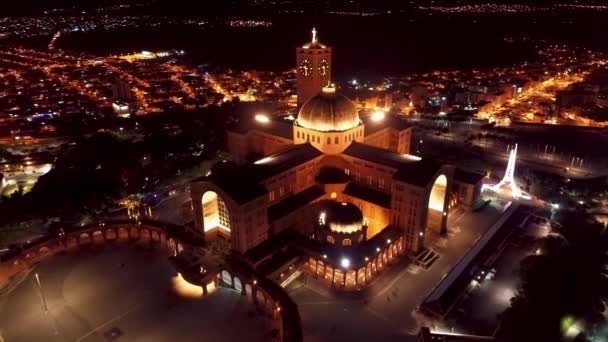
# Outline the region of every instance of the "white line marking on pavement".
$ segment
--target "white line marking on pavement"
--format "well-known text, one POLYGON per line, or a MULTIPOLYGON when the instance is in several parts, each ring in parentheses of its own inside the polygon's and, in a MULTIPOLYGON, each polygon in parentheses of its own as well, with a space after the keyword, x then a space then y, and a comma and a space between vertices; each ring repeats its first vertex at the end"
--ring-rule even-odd
POLYGON ((82 341, 88 337, 95 333, 99 330, 112 323, 120 319, 133 312, 145 304, 145 300, 136 304, 130 308, 130 309, 123 313, 99 325, 81 337, 76 340, 74 342, 78 342, 82 341))
POLYGON ((382 295, 391 287, 404 275, 408 273, 409 273, 409 269, 411 266, 410 264, 409 266, 405 268, 383 288, 373 297, 377 297, 382 295))

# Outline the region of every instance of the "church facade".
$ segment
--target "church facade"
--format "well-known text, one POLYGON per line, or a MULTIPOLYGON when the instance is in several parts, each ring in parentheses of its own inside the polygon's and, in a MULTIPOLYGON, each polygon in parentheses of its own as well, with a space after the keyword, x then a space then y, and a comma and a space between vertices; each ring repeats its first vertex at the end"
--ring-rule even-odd
POLYGON ((280 253, 286 261, 297 254, 309 272, 335 285, 349 288, 363 286, 399 255, 420 253, 437 238, 448 233, 448 214, 458 206, 470 209, 479 200, 483 176, 410 154, 411 127, 401 118, 389 115, 360 115, 353 103, 327 82, 331 64, 331 48, 321 44, 313 31, 313 41, 296 50, 298 69, 298 94, 305 98, 294 121, 252 117, 237 128, 228 132, 228 148, 233 160, 216 163, 209 175, 193 182, 190 187, 196 230, 211 239, 221 236, 230 240, 232 249, 257 267, 266 268, 269 273, 281 267, 280 253))

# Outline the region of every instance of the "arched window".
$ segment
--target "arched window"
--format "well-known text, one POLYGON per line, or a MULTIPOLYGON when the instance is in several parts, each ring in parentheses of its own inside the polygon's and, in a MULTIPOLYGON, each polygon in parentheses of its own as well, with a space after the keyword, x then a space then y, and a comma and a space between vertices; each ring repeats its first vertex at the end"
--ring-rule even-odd
POLYGON ((331 144, 331 139, 329 136, 327 139, 327 144, 331 144))
POLYGON ((333 244, 335 244, 335 240, 333 236, 329 235, 328 235, 326 239, 328 243, 333 244))
POLYGON ((352 245, 352 241, 349 239, 344 239, 342 242, 343 246, 350 246, 352 245))

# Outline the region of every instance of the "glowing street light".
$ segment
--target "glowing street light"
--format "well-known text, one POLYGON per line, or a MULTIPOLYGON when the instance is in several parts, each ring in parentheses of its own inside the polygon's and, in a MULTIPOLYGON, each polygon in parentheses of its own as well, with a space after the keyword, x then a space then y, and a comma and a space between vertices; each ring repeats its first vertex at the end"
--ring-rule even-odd
POLYGON ((270 121, 269 117, 267 115, 261 114, 256 114, 254 118, 257 122, 262 123, 269 123, 270 121))
POLYGON ((43 305, 45 312, 46 313, 50 312, 49 311, 46 300, 44 294, 42 290, 41 284, 38 273, 35 273, 35 277, 37 285, 40 295, 42 299, 43 305))
POLYGON ((341 259, 341 263, 340 263, 342 268, 347 269, 349 268, 351 263, 349 259, 345 257, 341 259))
POLYGON ((373 113, 372 112, 371 119, 372 121, 377 122, 382 121, 385 117, 385 113, 382 111, 377 111, 373 113))

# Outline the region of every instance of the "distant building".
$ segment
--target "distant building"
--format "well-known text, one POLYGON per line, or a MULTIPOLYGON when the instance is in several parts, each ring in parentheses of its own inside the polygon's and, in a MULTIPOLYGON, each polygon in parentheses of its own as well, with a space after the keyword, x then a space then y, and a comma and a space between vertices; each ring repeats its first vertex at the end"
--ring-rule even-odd
POLYGON ((112 108, 116 115, 123 117, 129 117, 131 113, 131 109, 128 103, 123 101, 117 100, 112 103, 112 108))
POLYGON ((117 78, 113 84, 112 85, 112 92, 113 98, 114 100, 123 101, 128 101, 132 99, 131 87, 129 83, 129 82, 117 78))

